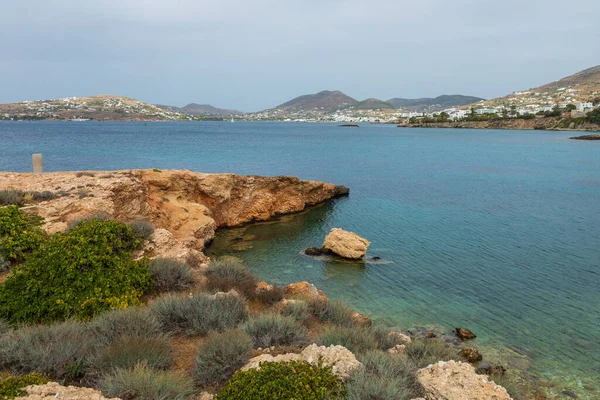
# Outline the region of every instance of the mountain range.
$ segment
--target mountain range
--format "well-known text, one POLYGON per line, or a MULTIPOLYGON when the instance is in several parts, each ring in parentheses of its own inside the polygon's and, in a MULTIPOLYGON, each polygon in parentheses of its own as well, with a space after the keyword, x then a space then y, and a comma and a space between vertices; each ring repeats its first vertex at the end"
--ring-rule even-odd
POLYGON ((198 116, 229 116, 240 115, 244 113, 236 110, 218 108, 208 104, 204 104, 190 103, 183 107, 172 106, 166 105, 156 104, 155 106, 162 109, 177 113, 198 116))

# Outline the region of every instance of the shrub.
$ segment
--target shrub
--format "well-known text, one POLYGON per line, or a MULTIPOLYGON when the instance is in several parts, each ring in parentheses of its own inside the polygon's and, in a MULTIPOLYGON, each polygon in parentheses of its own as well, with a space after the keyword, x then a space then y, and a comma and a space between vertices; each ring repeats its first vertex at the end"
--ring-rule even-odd
POLYGON ((302 345, 306 343, 306 333, 304 327, 293 318, 279 315, 266 313, 251 319, 242 325, 242 329, 250 335, 256 347, 264 347, 294 345, 302 345))
POLYGON ((94 177, 95 175, 95 173, 87 171, 76 172, 76 177, 84 177, 82 176, 90 177, 94 177))
POLYGON ((293 318, 297 321, 301 323, 305 322, 310 318, 311 314, 309 307, 307 303, 303 301, 295 301, 293 302, 288 302, 283 309, 281 313, 284 316, 288 316, 293 318))
POLYGON ((361 359, 364 367, 351 373, 346 385, 347 393, 346 399, 351 400, 381 399, 392 400, 407 400, 421 396, 421 388, 416 379, 416 367, 405 357, 399 357, 394 355, 390 355, 379 351, 373 351, 365 354, 361 359))
POLYGON ((96 213, 86 217, 75 219, 68 223, 68 229, 70 230, 74 229, 80 224, 83 222, 92 221, 90 220, 105 221, 113 219, 107 214, 101 213, 96 213))
POLYGON ((6 400, 21 396, 27 396, 27 392, 23 389, 30 385, 40 385, 49 382, 49 378, 43 374, 35 373, 31 373, 26 375, 21 376, 7 375, 3 377, 0 374, 0 399, 6 400))
POLYGON ((321 335, 319 339, 320 344, 327 346, 334 345, 342 345, 352 352, 356 354, 364 353, 377 348, 378 344, 372 329, 365 327, 329 327, 321 335))
POLYGON ((587 118, 590 123, 599 124, 600 124, 600 108, 597 108, 587 114, 587 118))
POLYGON ((200 348, 195 359, 194 376, 195 383, 203 387, 211 385, 219 385, 224 383, 239 369, 249 361, 253 342, 251 338, 245 333, 239 330, 227 330, 222 333, 210 332, 206 341, 200 348))
POLYGON ((345 303, 338 301, 334 301, 317 299, 313 299, 309 302, 309 306, 312 313, 322 321, 332 323, 336 325, 349 327, 354 325, 354 322, 351 316, 353 310, 348 307, 345 303))
POLYGON ((122 338, 159 338, 163 337, 162 328, 158 318, 146 308, 129 307, 125 309, 118 309, 103 313, 93 319, 89 325, 90 329, 94 336, 95 341, 103 345, 108 345, 122 338))
POLYGON ((106 397, 117 397, 129 400, 182 400, 186 399, 194 393, 194 386, 190 379, 186 377, 173 372, 163 371, 156 371, 143 364, 139 364, 132 368, 128 369, 118 368, 102 377, 97 386, 106 397))
POLYGON ((23 204, 24 200, 24 192, 19 190, 9 189, 0 190, 0 205, 15 205, 19 206, 23 204))
POLYGON ((405 341, 401 340, 398 336, 392 335, 390 337, 390 333, 393 332, 391 329, 385 327, 377 326, 372 328, 373 333, 378 345, 376 346, 381 350, 386 350, 391 348, 397 345, 406 344, 405 341))
POLYGON ((11 265, 9 261, 4 259, 3 255, 1 253, 0 256, 0 274, 4 273, 10 270, 11 265))
POLYGON ((30 256, 24 264, 0 286, 0 316, 12 321, 37 322, 49 322, 68 318, 87 319, 102 311, 140 304, 140 298, 151 286, 151 276, 145 260, 132 261, 132 251, 140 244, 130 227, 115 221, 90 220, 79 224, 74 230, 53 235, 41 249, 30 256))
POLYGON ((406 349, 405 354, 418 368, 422 368, 433 363, 440 361, 456 360, 458 357, 456 350, 451 347, 443 341, 431 339, 427 339, 425 340, 414 340, 408 344, 406 349))
POLYGON ((159 292, 179 291, 191 288, 195 282, 193 273, 185 264, 174 259, 166 258, 158 258, 151 261, 149 265, 151 275, 153 279, 155 290, 159 292))
POLYGON ((248 312, 244 300, 238 296, 232 295, 223 295, 213 296, 201 293, 190 298, 167 295, 158 299, 151 304, 152 312, 156 315, 162 326, 163 331, 185 333, 191 335, 205 334, 211 330, 220 331, 235 327, 248 318, 248 312))
POLYGON ((149 221, 138 219, 130 223, 130 226, 136 234, 138 234, 142 239, 146 240, 153 234, 154 230, 153 225, 149 221))
POLYGON ((526 400, 523 387, 516 382, 505 375, 501 376, 497 375, 492 375, 488 378, 495 383, 505 388, 513 400, 526 400))
POLYGON ((47 237, 44 232, 40 227, 43 223, 43 219, 37 215, 29 214, 24 212, 16 206, 0 207, 0 255, 3 259, 5 264, 4 269, 6 269, 6 262, 13 263, 23 262, 32 252, 40 247, 47 237))
POLYGON ((2 319, 0 319, 0 337, 12 330, 12 328, 8 322, 2 319))
POLYGON ((226 292, 233 289, 249 298, 254 297, 257 283, 256 279, 252 274, 240 261, 232 257, 222 257, 211 262, 208 267, 205 273, 207 280, 207 286, 208 290, 215 292, 219 291, 226 292))
POLYGON ((263 303, 263 304, 270 305, 274 304, 280 301, 284 298, 285 290, 283 287, 274 286, 269 289, 256 290, 254 297, 263 303))
POLYGON ((222 390, 216 395, 215 400, 252 400, 275 399, 303 399, 328 400, 343 399, 345 391, 342 382, 331 372, 331 367, 313 366, 305 361, 294 361, 287 363, 266 362, 261 364, 260 368, 237 372, 222 390))
POLYGON ((91 360, 98 350, 98 346, 86 324, 72 321, 57 324, 28 327, 12 331, 0 337, 0 370, 5 369, 17 374, 36 372, 47 374, 54 379, 65 380, 69 382, 78 380, 84 376, 88 369, 91 360))
POLYGON ((95 366, 100 370, 108 370, 112 368, 133 368, 137 363, 142 363, 153 369, 167 369, 172 363, 173 354, 170 344, 163 338, 124 337, 110 345, 103 350, 96 361, 95 366))

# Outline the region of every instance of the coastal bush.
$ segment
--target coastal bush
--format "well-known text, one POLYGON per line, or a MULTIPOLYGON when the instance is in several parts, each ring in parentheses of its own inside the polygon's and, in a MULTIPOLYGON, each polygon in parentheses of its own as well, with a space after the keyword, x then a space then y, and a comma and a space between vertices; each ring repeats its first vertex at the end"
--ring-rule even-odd
POLYGON ((0 399, 7 400, 22 396, 27 396, 27 392, 23 389, 30 385, 41 385, 47 383, 50 379, 45 375, 37 373, 31 373, 29 374, 20 376, 10 375, 2 376, 0 373, 0 399))
POLYGON ((587 114, 587 119, 590 123, 599 124, 600 124, 600 108, 597 108, 587 114))
POLYGON ((293 301, 286 304, 281 312, 282 315, 294 318, 297 322, 304 323, 311 317, 311 312, 307 303, 303 301, 293 301))
POLYGON ((418 368, 422 368, 430 364, 442 361, 457 360, 458 356, 457 351, 444 342, 439 340, 431 339, 424 340, 414 340, 408 344, 404 355, 418 368))
POLYGON ((139 235, 142 239, 146 240, 154 233, 154 228, 152 224, 148 221, 140 219, 138 219, 131 222, 130 225, 134 232, 139 235))
POLYGON ((103 221, 111 220, 112 219, 108 214, 102 213, 96 213, 89 216, 81 218, 75 219, 68 223, 68 229, 71 230, 75 228, 80 224, 84 222, 92 220, 103 221))
POLYGON ((339 326, 344 326, 349 327, 354 325, 354 322, 351 315, 352 315, 353 310, 344 303, 339 301, 324 300, 318 299, 312 299, 308 304, 313 315, 317 317, 324 322, 329 322, 339 326))
POLYGON ((15 205, 19 206, 23 204, 24 200, 24 192, 19 190, 9 189, 0 190, 0 205, 15 205))
POLYGON ((6 269, 6 263, 19 263, 24 261, 31 253, 39 248, 46 239, 46 235, 42 229, 43 219, 36 215, 27 213, 23 211, 18 207, 14 205, 0 208, 0 254, 4 261, 4 269, 6 269))
POLYGON ((9 261, 4 259, 4 257, 1 253, 0 256, 0 274, 7 272, 10 269, 11 265, 9 261))
POLYGON ((2 319, 0 319, 0 337, 12 330, 12 328, 10 324, 6 321, 2 319))
POLYGON ((508 377, 509 376, 504 375, 500 376, 501 375, 492 375, 488 378, 495 383, 505 388, 509 394, 512 400, 525 400, 528 398, 524 394, 523 388, 513 380, 508 377))
POLYGON ((266 305, 270 305, 280 302, 284 297, 285 291, 284 287, 274 286, 268 290, 257 290, 255 294, 255 298, 261 302, 266 305))
POLYGON ((190 335, 203 335, 212 330, 219 331, 235 327, 247 319, 248 313, 245 300, 235 295, 212 295, 201 293, 190 298, 168 295, 159 298, 150 305, 152 311, 157 317, 162 326, 163 331, 170 332, 184 333, 190 335))
POLYGON ((421 388, 416 378, 416 374, 417 368, 405 357, 400 357, 384 353, 380 351, 370 351, 359 359, 363 363, 363 367, 351 373, 346 384, 347 394, 345 399, 350 400, 382 399, 389 400, 407 400, 422 396, 421 388))
POLYGON ((149 266, 151 275, 154 282, 154 287, 156 291, 161 292, 179 291, 191 288, 195 281, 192 271, 183 263, 177 260, 168 258, 157 258, 149 262, 149 266))
POLYGON ((52 378, 70 382, 74 382, 82 378, 88 370, 91 361, 99 348, 86 324, 80 322, 68 321, 63 323, 25 327, 12 331, 0 337, 0 370, 5 369, 17 374, 23 374, 33 372, 39 372, 48 375, 52 378))
POLYGON ((209 291, 216 292, 220 291, 225 292, 234 289, 248 298, 254 297, 257 284, 257 280, 248 269, 244 266, 242 262, 235 258, 231 257, 221 257, 221 258, 211 261, 205 273, 207 280, 206 286, 209 291))
POLYGON ((352 352, 356 354, 364 353, 371 350, 375 350, 378 346, 377 341, 373 332, 369 327, 345 327, 335 326, 327 328, 323 331, 319 338, 319 343, 326 346, 335 345, 342 345, 352 352))
POLYGON ((103 349, 95 363, 96 369, 106 371, 113 368, 133 368, 137 363, 142 363, 153 369, 166 369, 170 367, 173 358, 172 349, 169 343, 163 338, 124 337, 103 349))
POLYGON ((377 342, 377 347, 381 350, 387 350, 397 345, 407 344, 399 336, 395 335, 389 335, 393 332, 390 328, 379 326, 375 326, 377 327, 372 327, 373 334, 377 342))
POLYGON ((253 369, 246 371, 238 371, 220 392, 216 395, 215 400, 248 400, 283 399, 340 400, 344 398, 345 390, 343 384, 333 373, 331 368, 320 365, 314 366, 305 361, 294 361, 286 363, 263 362, 260 369, 253 369))
POLYGON ((148 308, 130 307, 125 309, 117 309, 102 313, 90 321, 89 328, 93 334, 95 341, 102 345, 108 345, 122 338, 159 338, 164 337, 161 325, 157 317, 148 308))
POLYGON ((106 397, 117 397, 129 400, 185 400, 195 392, 193 384, 189 378, 180 374, 168 371, 157 371, 143 364, 138 364, 132 369, 118 368, 102 376, 98 384, 98 388, 106 397))
POLYGON ((195 359, 195 363, 193 377, 196 384, 203 387, 223 384, 239 369, 249 361, 253 343, 252 339, 245 333, 240 330, 227 330, 221 333, 210 332, 206 341, 199 349, 195 359))
POLYGON ((260 347, 264 348, 273 346, 302 345, 306 343, 306 332, 304 327, 297 321, 291 317, 282 316, 277 314, 266 313, 253 318, 244 323, 241 327, 253 340, 255 347, 260 347))
POLYGON ((103 221, 94 219, 80 223, 71 231, 55 234, 37 251, 29 257, 23 265, 0 286, 0 316, 11 321, 34 322, 49 322, 69 318, 88 319, 102 311, 136 305, 141 303, 140 297, 151 288, 152 282, 146 260, 134 261, 131 254, 140 243, 132 229, 121 223, 109 220, 103 221))

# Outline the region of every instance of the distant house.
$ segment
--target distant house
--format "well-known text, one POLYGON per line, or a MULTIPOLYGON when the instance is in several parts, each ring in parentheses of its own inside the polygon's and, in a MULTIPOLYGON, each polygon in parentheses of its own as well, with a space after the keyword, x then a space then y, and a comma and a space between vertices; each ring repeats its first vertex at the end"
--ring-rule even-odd
POLYGON ((579 111, 586 111, 584 110, 589 109, 593 108, 593 104, 590 102, 584 102, 576 104, 576 109, 579 111))
POLYGON ((489 114, 493 114, 497 112, 495 109, 481 108, 483 109, 477 109, 476 112, 478 115, 489 114))

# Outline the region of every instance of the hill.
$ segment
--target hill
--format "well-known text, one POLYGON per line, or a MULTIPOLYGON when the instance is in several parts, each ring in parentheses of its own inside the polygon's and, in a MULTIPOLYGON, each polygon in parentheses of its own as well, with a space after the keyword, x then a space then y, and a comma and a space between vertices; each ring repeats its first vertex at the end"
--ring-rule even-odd
POLYGON ((108 95, 100 95, 89 97, 72 97, 60 99, 29 101, 5 104, 0 104, 0 119, 29 120, 104 120, 127 121, 153 121, 176 120, 189 120, 195 118, 190 116, 159 108, 155 106, 138 100, 120 96, 108 95))
POLYGON ((374 98, 369 98, 358 103, 350 107, 355 109, 366 110, 372 110, 397 109, 397 107, 390 103, 374 98))
POLYGON ((444 109, 461 106, 477 102, 483 100, 482 98, 472 96, 456 95, 443 95, 433 98, 420 98, 416 99, 392 98, 386 102, 389 103, 398 108, 410 111, 425 112, 429 112, 440 111, 444 109))
POLYGON ((485 107, 513 106, 511 105, 534 108, 535 107, 552 107, 556 105, 574 104, 586 102, 600 103, 600 65, 579 72, 556 81, 525 90, 517 91, 505 96, 485 101, 481 104, 485 107))
POLYGON ((346 95, 340 91, 329 91, 325 90, 315 94, 310 94, 297 97, 276 107, 275 110, 278 110, 292 112, 304 112, 309 111, 327 113, 335 111, 349 106, 359 104, 357 100, 346 95))
POLYGON ((224 109, 218 108, 208 104, 203 104, 191 103, 183 107, 180 107, 164 105, 157 104, 156 106, 162 109, 170 111, 175 112, 197 116, 221 116, 240 115, 244 113, 236 110, 228 109, 224 109))

